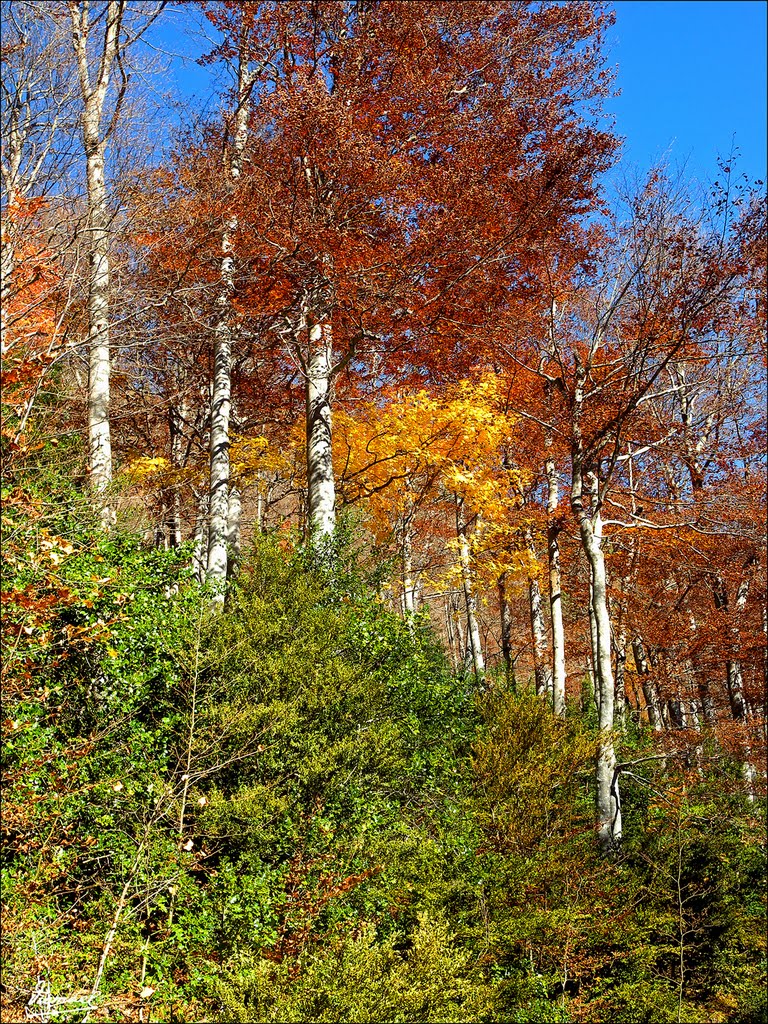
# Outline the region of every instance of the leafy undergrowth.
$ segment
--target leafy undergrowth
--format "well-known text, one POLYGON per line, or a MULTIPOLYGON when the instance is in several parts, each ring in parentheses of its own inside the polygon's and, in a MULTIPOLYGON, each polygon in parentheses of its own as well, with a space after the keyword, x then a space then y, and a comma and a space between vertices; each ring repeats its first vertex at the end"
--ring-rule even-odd
MULTIPOLYGON (((619 859, 607 862, 596 854, 590 784, 595 735, 575 714, 559 722, 537 698, 493 686, 482 695, 451 675, 425 621, 404 622, 383 609, 351 555, 333 574, 265 538, 248 556, 224 612, 217 615, 187 569, 188 553, 148 550, 127 531, 92 541, 80 508, 63 517, 30 493, 16 491, 5 505, 4 585, 3 1020, 20 1019, 34 989, 54 1019, 121 1020, 190 1021, 734 1021, 765 1020, 764 837, 760 805, 748 806, 710 779, 670 764, 626 790, 627 843, 619 859)), ((645 740, 628 735, 625 754, 645 740)))

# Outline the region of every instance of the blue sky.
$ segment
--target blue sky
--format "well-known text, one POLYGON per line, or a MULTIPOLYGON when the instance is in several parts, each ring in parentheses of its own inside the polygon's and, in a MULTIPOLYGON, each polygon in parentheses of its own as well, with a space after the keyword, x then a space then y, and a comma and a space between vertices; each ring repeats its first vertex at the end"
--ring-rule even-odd
MULTIPOLYGON (((675 168, 685 163, 689 175, 705 183, 717 177, 717 156, 728 157, 734 142, 742 155, 735 169, 753 179, 766 180, 766 146, 767 128, 766 15, 768 4, 762 0, 616 0, 616 24, 609 33, 606 50, 607 64, 617 67, 616 86, 622 94, 606 101, 606 109, 615 115, 615 133, 625 138, 625 169, 643 171, 664 158, 675 168)), ((195 108, 202 109, 211 93, 210 68, 201 68, 190 61, 174 60, 172 69, 182 95, 196 94, 195 108)), ((187 10, 170 6, 175 15, 166 19, 154 39, 169 51, 197 56, 206 44, 183 37, 183 26, 189 15, 187 10)))
POLYGON ((616 114, 616 132, 625 138, 625 158, 642 170, 666 156, 672 165, 686 163, 689 174, 703 181, 717 176, 716 156, 728 157, 733 141, 742 154, 736 169, 754 179, 766 180, 766 137, 768 133, 766 105, 766 18, 767 4, 758 0, 619 0, 613 4, 617 21, 609 36, 608 64, 618 65, 617 86, 623 93, 606 104, 616 114))

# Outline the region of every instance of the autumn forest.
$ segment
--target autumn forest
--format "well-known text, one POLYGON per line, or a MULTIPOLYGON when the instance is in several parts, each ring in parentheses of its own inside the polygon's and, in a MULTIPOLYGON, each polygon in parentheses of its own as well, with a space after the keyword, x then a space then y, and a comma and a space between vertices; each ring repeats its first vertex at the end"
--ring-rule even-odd
POLYGON ((763 182, 750 182, 733 153, 703 186, 673 166, 624 167, 620 129, 607 112, 616 81, 607 57, 615 15, 601 2, 534 0, 2 0, 2 25, 2 1020, 53 1022, 703 1022, 766 1021, 766 202, 763 182), (174 33, 209 80, 206 104, 174 92, 174 33))

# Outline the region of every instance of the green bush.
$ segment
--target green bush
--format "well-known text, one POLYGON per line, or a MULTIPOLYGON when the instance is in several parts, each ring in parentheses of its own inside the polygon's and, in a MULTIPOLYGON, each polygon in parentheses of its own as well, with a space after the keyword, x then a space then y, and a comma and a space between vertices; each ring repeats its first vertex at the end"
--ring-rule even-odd
MULTIPOLYGON (((758 809, 717 788, 716 780, 654 761, 623 789, 628 838, 617 861, 598 856, 591 792, 596 730, 574 712, 560 722, 540 698, 494 689, 479 695, 452 675, 424 617, 402 621, 376 601, 377 586, 342 536, 320 557, 305 551, 288 555, 264 537, 245 558, 222 613, 210 612, 210 596, 190 577, 189 552, 148 550, 130 530, 99 534, 81 500, 50 510, 34 490, 15 489, 4 517, 12 533, 4 548, 4 665, 3 949, 6 973, 21 991, 43 977, 62 995, 89 989, 103 957, 102 1014, 150 989, 154 1020, 510 1021, 762 1020, 765 970, 765 850, 758 809), (679 900, 685 905, 681 986, 679 900)), ((645 754, 648 738, 632 728, 622 737, 627 757, 645 754)))
POLYGON ((421 916, 403 948, 397 948, 394 937, 379 943, 371 926, 362 927, 356 935, 338 938, 321 950, 313 949, 293 963, 275 964, 263 959, 249 965, 246 958, 233 965, 216 989, 220 1004, 218 1019, 223 1021, 306 1022, 391 1022, 395 1024, 497 1020, 492 986, 486 985, 470 963, 470 955, 456 946, 444 921, 421 916))

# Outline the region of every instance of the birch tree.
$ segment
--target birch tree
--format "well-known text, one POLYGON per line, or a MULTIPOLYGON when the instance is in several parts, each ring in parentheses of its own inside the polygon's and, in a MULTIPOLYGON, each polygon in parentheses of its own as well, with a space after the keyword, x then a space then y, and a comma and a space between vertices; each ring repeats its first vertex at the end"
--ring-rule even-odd
POLYGON ((91 6, 89 0, 67 0, 80 92, 81 109, 80 120, 86 167, 87 217, 87 245, 90 258, 88 286, 88 344, 89 350, 88 415, 89 469, 92 490, 102 497, 102 524, 107 528, 115 518, 105 494, 112 480, 112 448, 110 428, 110 286, 111 214, 106 175, 107 145, 118 123, 128 84, 127 53, 164 8, 165 0, 155 4, 131 3, 127 0, 107 0, 105 4, 91 6))
POLYGON ((559 536, 561 525, 558 513, 559 498, 558 475, 554 458, 547 458, 545 465, 545 473, 547 481, 547 539, 549 578, 549 589, 552 635, 552 674, 553 708, 556 715, 561 716, 565 715, 566 671, 565 664, 565 638, 563 622, 559 536))
MULTIPOLYGON (((238 227, 237 215, 231 208, 226 213, 221 238, 221 286, 217 304, 217 320, 214 330, 214 364, 211 394, 210 441, 210 470, 207 578, 215 587, 215 602, 223 602, 228 568, 228 545, 231 540, 238 544, 240 496, 230 488, 230 462, 229 457, 232 372, 233 320, 231 302, 235 287, 235 237, 238 227)), ((251 71, 250 24, 245 15, 241 21, 238 51, 236 106, 224 153, 225 165, 224 171, 230 191, 234 191, 240 179, 247 140, 251 93, 256 75, 251 71)))
POLYGON ((468 527, 463 497, 457 494, 455 498, 456 504, 456 528, 460 570, 465 602, 468 646, 473 670, 477 684, 482 686, 485 678, 485 661, 482 648, 482 641, 477 612, 477 600, 472 575, 470 547, 467 531, 468 527))

